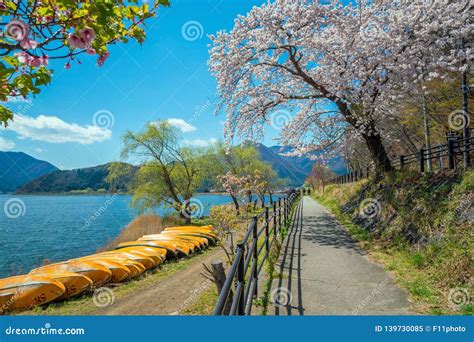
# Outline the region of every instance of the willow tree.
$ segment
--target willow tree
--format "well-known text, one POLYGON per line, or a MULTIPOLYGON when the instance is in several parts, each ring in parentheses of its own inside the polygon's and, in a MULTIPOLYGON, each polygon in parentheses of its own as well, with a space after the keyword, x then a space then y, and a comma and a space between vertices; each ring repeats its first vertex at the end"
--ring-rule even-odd
MULTIPOLYGON (((73 61, 77 60, 79 55, 86 53, 97 56, 97 64, 102 65, 110 55, 108 46, 118 43, 125 43, 132 40, 142 43, 145 38, 144 24, 146 20, 154 16, 160 5, 169 5, 169 0, 151 1, 147 4, 137 0, 125 1, 118 0, 98 1, 65 1, 3 0, 0 3, 0 77, 2 85, 0 89, 0 102, 7 102, 13 99, 39 93, 41 86, 50 83, 53 70, 48 66, 50 60, 64 60, 65 68, 70 68, 73 61)), ((11 110, 0 104, 0 123, 7 124, 13 117, 11 110)))
POLYGON ((124 135, 124 147, 122 151, 122 159, 132 158, 141 163, 132 189, 133 195, 132 205, 144 209, 155 208, 162 205, 172 208, 189 224, 195 209, 191 200, 197 188, 202 184, 205 173, 206 164, 204 156, 209 152, 203 149, 187 147, 183 146, 179 130, 165 121, 148 123, 142 132, 128 132, 124 135))

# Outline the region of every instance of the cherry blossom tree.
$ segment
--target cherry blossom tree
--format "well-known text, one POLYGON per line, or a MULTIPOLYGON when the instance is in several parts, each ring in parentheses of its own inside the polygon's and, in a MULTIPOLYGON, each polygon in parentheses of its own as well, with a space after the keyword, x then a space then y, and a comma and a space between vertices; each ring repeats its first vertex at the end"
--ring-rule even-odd
MULTIPOLYGON (((0 74, 1 80, 0 101, 5 102, 17 97, 26 97, 40 92, 40 87, 47 84, 51 81, 52 70, 48 66, 49 61, 55 59, 65 59, 65 67, 70 68, 73 61, 79 62, 78 55, 84 53, 97 56, 97 62, 100 67, 110 55, 108 47, 112 44, 128 42, 130 40, 135 40, 142 44, 145 38, 144 24, 146 20, 154 16, 159 6, 169 4, 169 0, 158 0, 147 3, 138 0, 124 1, 98 1, 76 0, 70 1, 0 0, 0 13, 2 17, 0 24, 0 74)), ((6 125, 13 117, 13 113, 6 107, 0 105, 0 122, 6 125)))
POLYGON ((348 132, 356 133, 363 140, 378 171, 391 170, 391 164, 383 140, 381 125, 390 113, 390 107, 397 98, 396 89, 413 82, 414 71, 420 68, 420 58, 412 58, 424 50, 422 64, 436 76, 436 67, 454 67, 465 53, 453 48, 458 37, 469 35, 468 12, 465 3, 440 0, 430 1, 359 1, 355 4, 344 5, 338 1, 323 2, 304 0, 277 0, 252 9, 246 16, 238 17, 231 32, 221 31, 211 37, 214 44, 210 52, 210 69, 217 78, 221 107, 227 112, 226 137, 229 143, 236 134, 247 139, 261 139, 264 126, 271 122, 275 112, 285 110, 293 116, 281 130, 281 142, 295 147, 295 153, 304 153, 338 146, 337 142, 348 132))
POLYGON ((225 175, 219 175, 218 180, 221 185, 226 192, 231 196, 237 215, 240 215, 240 198, 242 190, 246 185, 249 181, 249 176, 241 176, 235 175, 232 171, 228 171, 225 175))

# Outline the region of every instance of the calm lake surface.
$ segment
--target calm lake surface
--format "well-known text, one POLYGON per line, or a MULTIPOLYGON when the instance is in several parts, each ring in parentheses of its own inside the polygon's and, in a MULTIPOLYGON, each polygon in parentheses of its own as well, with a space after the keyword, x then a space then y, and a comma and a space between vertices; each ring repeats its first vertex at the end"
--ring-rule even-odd
MULTIPOLYGON (((26 196, 0 195, 0 278, 11 275, 25 273, 42 264, 44 260, 59 261, 82 256, 93 253, 115 238, 128 223, 139 214, 129 206, 131 197, 126 195, 40 196, 30 195, 26 196)), ((216 194, 202 194, 194 196, 203 204, 203 215, 208 215, 212 205, 231 203, 230 197, 216 194)), ((164 214, 172 210, 159 208, 156 213, 164 214)))

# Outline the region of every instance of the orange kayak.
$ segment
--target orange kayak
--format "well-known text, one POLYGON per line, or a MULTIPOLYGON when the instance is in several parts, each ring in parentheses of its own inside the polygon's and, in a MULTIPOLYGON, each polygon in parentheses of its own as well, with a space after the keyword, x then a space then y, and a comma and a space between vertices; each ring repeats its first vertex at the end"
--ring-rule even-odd
POLYGON ((183 230, 166 230, 161 233, 162 234, 167 236, 170 235, 176 235, 185 236, 198 237, 207 239, 209 243, 215 244, 217 237, 214 236, 208 233, 200 232, 194 232, 183 230))
POLYGON ((141 238, 137 241, 140 242, 153 242, 157 244, 164 243, 165 242, 171 243, 175 245, 177 251, 187 255, 191 254, 195 251, 196 247, 197 246, 193 243, 189 241, 184 241, 174 237, 173 237, 162 236, 157 238, 151 239, 147 239, 141 238))
POLYGON ((37 274, 41 276, 57 281, 58 281, 64 285, 66 292, 60 297, 56 300, 60 300, 75 296, 85 291, 90 288, 93 284, 92 280, 86 276, 78 273, 68 272, 60 272, 56 273, 37 274))
POLYGON ((146 269, 143 265, 143 264, 138 261, 127 258, 124 256, 117 254, 118 255, 110 254, 100 254, 100 258, 103 260, 108 260, 119 263, 121 265, 126 266, 129 271, 129 278, 133 278, 141 274, 146 271, 146 269))
POLYGON ((111 259, 104 258, 99 255, 90 255, 77 260, 89 260, 101 265, 105 267, 111 271, 112 275, 110 281, 116 283, 123 281, 129 277, 130 271, 127 266, 120 263, 111 259))
POLYGON ((137 252, 125 251, 115 250, 113 251, 105 252, 100 254, 106 255, 117 256, 127 257, 126 258, 137 261, 142 264, 145 268, 145 269, 149 269, 155 267, 156 263, 153 259, 143 254, 141 254, 137 252))
POLYGON ((163 235, 158 234, 154 235, 146 235, 138 239, 138 241, 172 241, 170 242, 176 241, 180 243, 184 243, 189 245, 189 246, 193 251, 197 251, 203 247, 203 246, 200 240, 194 239, 190 237, 179 236, 179 235, 174 236, 170 234, 168 235, 163 235))
POLYGON ((163 241, 154 243, 150 243, 143 241, 130 241, 128 242, 124 242, 119 244, 117 248, 118 249, 122 248, 135 247, 141 247, 139 246, 148 247, 153 247, 159 250, 160 249, 164 249, 166 252, 166 257, 171 258, 171 257, 175 257, 176 255, 179 251, 177 248, 176 244, 172 243, 168 241, 163 241))
POLYGON ((65 262, 48 265, 32 270, 29 274, 48 273, 69 272, 78 273, 86 276, 93 281, 94 286, 101 285, 109 281, 112 276, 112 272, 107 268, 99 264, 92 261, 86 260, 73 260, 65 262))
POLYGON ((160 265, 163 262, 164 258, 160 251, 156 251, 152 249, 147 249, 144 247, 141 246, 137 247, 124 247, 117 250, 116 251, 136 254, 143 255, 153 260, 156 266, 160 265))
POLYGON ((1 311, 30 309, 36 306, 48 303, 61 297, 66 291, 65 286, 60 282, 43 276, 33 275, 22 275, 6 278, 0 280, 0 298, 2 298, 3 305, 1 311))
POLYGON ((196 245, 200 248, 205 248, 208 244, 208 239, 203 237, 197 236, 188 235, 185 233, 180 233, 168 232, 164 234, 146 235, 139 239, 140 240, 152 240, 157 238, 160 239, 177 239, 189 242, 191 242, 196 245))

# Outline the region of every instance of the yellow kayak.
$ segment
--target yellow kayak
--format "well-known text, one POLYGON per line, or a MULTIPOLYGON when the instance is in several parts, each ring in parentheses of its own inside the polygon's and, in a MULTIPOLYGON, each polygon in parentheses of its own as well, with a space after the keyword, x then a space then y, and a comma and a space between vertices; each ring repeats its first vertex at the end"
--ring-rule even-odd
POLYGON ((193 253, 195 249, 195 245, 194 244, 187 241, 183 241, 179 239, 177 239, 173 237, 169 237, 163 236, 164 237, 146 240, 142 238, 135 242, 142 243, 146 243, 151 242, 157 245, 159 245, 165 243, 169 243, 174 245, 177 251, 183 254, 188 255, 193 253))
POLYGON ((214 230, 213 226, 209 225, 207 226, 185 226, 171 227, 165 228, 165 231, 178 231, 199 232, 203 232, 211 234, 211 235, 214 234, 214 230))
POLYGON ((166 252, 166 257, 171 258, 176 256, 179 251, 177 248, 176 244, 172 243, 168 241, 163 241, 159 243, 149 243, 142 241, 130 241, 128 242, 124 242, 119 244, 117 248, 117 249, 122 248, 135 247, 139 246, 150 247, 154 247, 157 249, 164 249, 166 252))
POLYGON ((0 280, 0 298, 8 298, 2 307, 2 311, 13 310, 20 310, 29 309, 39 305, 48 303, 62 296, 66 291, 65 286, 60 282, 43 276, 31 275, 23 275, 6 278, 0 280))
POLYGON ((69 272, 78 273, 86 276, 92 280, 94 286, 101 285, 109 281, 112 276, 112 272, 107 268, 99 264, 92 261, 86 260, 73 260, 65 262, 48 265, 32 270, 30 274, 46 273, 50 274, 60 272, 69 272))
POLYGON ((193 231, 195 232, 183 230, 166 230, 161 233, 162 234, 167 236, 169 235, 173 236, 177 235, 184 236, 190 236, 204 238, 208 240, 211 244, 215 244, 217 237, 214 236, 208 233, 193 231))
POLYGON ((115 250, 113 251, 105 252, 103 253, 104 255, 121 256, 137 261, 140 263, 147 269, 153 268, 155 265, 155 261, 151 258, 143 254, 126 251, 115 250))
POLYGON ((167 235, 155 234, 157 235, 146 235, 138 239, 138 241, 171 241, 171 242, 175 241, 183 243, 188 244, 193 251, 197 251, 203 247, 202 243, 198 239, 194 239, 190 237, 178 236, 180 235, 172 236, 171 234, 167 235))
POLYGON ((58 281, 64 285, 65 289, 65 293, 60 297, 56 300, 61 300, 67 298, 72 297, 81 293, 85 291, 90 288, 93 284, 92 280, 86 276, 78 273, 68 272, 60 272, 56 273, 51 273, 37 274, 41 276, 57 281, 58 281))
POLYGON ((119 263, 121 265, 126 266, 129 271, 129 278, 133 278, 141 274, 146 271, 146 269, 143 265, 143 264, 138 261, 134 260, 118 254, 114 255, 115 254, 100 254, 100 258, 103 260, 108 260, 119 263))
POLYGON ((195 245, 197 245, 200 249, 205 248, 208 244, 208 239, 203 237, 188 235, 185 234, 187 233, 180 233, 168 232, 165 234, 146 235, 139 239, 140 240, 166 239, 177 239, 189 242, 191 242, 195 245))
POLYGON ((101 265, 105 267, 111 271, 112 275, 110 281, 116 283, 123 281, 129 277, 130 271, 127 266, 120 263, 111 259, 104 258, 99 255, 90 255, 77 260, 89 260, 101 265))
POLYGON ((156 266, 157 266, 162 263, 165 258, 162 254, 162 250, 158 250, 148 249, 142 246, 137 246, 139 247, 124 247, 116 250, 114 251, 121 252, 132 253, 146 256, 146 257, 150 258, 154 261, 155 265, 156 266))

